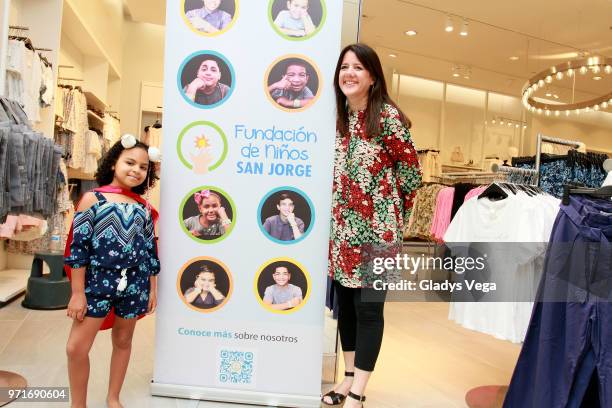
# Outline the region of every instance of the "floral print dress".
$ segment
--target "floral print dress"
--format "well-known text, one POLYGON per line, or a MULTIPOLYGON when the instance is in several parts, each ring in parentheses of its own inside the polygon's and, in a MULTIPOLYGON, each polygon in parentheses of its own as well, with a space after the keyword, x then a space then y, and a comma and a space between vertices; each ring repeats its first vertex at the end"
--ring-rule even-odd
POLYGON ((381 245, 402 243, 404 222, 408 220, 416 190, 420 186, 422 177, 417 154, 411 139, 409 129, 401 123, 397 109, 386 103, 380 115, 381 132, 377 137, 369 138, 365 133, 365 111, 349 112, 349 135, 336 135, 329 259, 329 275, 345 287, 356 288, 363 287, 362 250, 364 245, 381 245))

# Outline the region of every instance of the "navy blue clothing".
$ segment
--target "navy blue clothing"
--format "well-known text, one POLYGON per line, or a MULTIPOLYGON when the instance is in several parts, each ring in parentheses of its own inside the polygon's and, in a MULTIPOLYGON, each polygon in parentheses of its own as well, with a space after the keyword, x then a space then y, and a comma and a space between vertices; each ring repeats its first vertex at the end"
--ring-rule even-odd
POLYGON ((612 201, 581 196, 572 196, 568 206, 562 205, 554 225, 543 274, 528 330, 504 404, 504 408, 578 408, 582 406, 592 375, 598 382, 598 399, 601 407, 612 407, 612 243, 612 201))
POLYGON ((75 214, 73 225, 73 239, 69 256, 65 258, 65 263, 74 269, 86 267, 85 280, 85 293, 88 305, 87 316, 94 317, 105 317, 114 306, 116 315, 123 318, 134 318, 146 312, 148 305, 150 286, 149 276, 159 274, 159 261, 155 242, 153 221, 151 216, 142 204, 109 202, 100 192, 94 192, 99 201, 86 210, 75 214), (124 274, 125 287, 119 286, 124 274))
POLYGON ((86 284, 85 293, 87 301, 87 311, 86 316, 93 317, 105 317, 114 306, 114 314, 125 319, 135 318, 146 313, 148 309, 150 286, 149 276, 141 268, 137 267, 126 269, 127 287, 123 290, 119 291, 117 287, 121 279, 121 271, 114 269, 108 269, 89 266, 86 275, 86 284))
POLYGON ((137 267, 142 267, 152 275, 159 274, 159 261, 155 244, 154 227, 152 217, 140 203, 126 203, 108 202, 101 193, 95 192, 99 201, 86 210, 75 214, 73 225, 73 241, 71 247, 70 256, 65 259, 65 263, 74 269, 90 265, 107 269, 118 269, 137 267))

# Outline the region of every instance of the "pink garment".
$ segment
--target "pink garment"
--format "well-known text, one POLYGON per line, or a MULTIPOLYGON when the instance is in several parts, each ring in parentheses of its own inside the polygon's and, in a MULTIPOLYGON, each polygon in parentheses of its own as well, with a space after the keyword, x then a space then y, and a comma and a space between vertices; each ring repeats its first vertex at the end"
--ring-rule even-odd
POLYGON ((443 241, 443 237, 451 221, 451 215, 455 190, 454 187, 446 187, 439 192, 436 201, 436 206, 432 222, 431 231, 430 229, 431 234, 437 241, 441 242, 443 241))
POLYGON ((0 224, 0 239, 4 239, 13 238, 14 234, 17 227, 17 221, 18 217, 13 215, 8 215, 4 224, 0 224))
POLYGON ((41 219, 27 215, 8 215, 4 224, 0 224, 0 239, 6 238, 11 239, 26 240, 24 239, 18 239, 21 233, 27 232, 35 228, 37 228, 42 231, 42 227, 45 221, 41 219))
POLYGON ((464 202, 468 201, 472 197, 480 195, 485 190, 487 186, 479 186, 469 191, 466 195, 464 202))

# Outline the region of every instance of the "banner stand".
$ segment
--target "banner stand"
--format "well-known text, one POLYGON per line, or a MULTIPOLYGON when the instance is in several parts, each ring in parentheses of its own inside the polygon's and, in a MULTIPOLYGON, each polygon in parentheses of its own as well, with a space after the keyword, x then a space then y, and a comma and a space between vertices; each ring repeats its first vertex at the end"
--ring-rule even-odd
POLYGON ((272 393, 212 388, 180 385, 164 384, 151 382, 151 394, 156 396, 214 401, 244 404, 251 404, 276 407, 315 408, 321 407, 320 397, 315 397, 272 393))

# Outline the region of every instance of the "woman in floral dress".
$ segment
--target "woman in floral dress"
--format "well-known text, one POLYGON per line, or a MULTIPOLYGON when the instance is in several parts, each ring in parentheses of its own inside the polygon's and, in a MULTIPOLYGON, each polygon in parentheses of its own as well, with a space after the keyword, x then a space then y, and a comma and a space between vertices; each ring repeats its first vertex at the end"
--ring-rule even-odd
POLYGON ((421 182, 421 173, 417 155, 409 133, 410 122, 388 95, 380 61, 374 50, 365 44, 352 44, 342 50, 336 69, 334 83, 337 105, 337 128, 334 171, 331 231, 329 258, 329 272, 333 279, 339 302, 338 324, 346 369, 344 380, 321 399, 327 405, 341 405, 346 398, 344 408, 361 407, 365 388, 376 362, 382 341, 384 322, 383 314, 385 291, 377 291, 364 282, 367 269, 362 263, 362 255, 368 247, 377 248, 397 246, 402 243, 404 226, 409 217, 415 193, 421 182))

